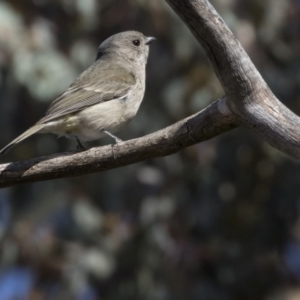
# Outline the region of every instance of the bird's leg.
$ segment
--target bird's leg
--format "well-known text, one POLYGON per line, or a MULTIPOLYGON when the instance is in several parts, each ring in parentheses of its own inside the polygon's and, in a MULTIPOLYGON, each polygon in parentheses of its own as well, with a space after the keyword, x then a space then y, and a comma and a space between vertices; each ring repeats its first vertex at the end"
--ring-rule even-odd
POLYGON ((87 149, 82 145, 82 144, 78 138, 79 137, 75 137, 75 138, 77 142, 77 150, 79 151, 83 151, 87 149))
POLYGON ((123 141, 119 138, 115 136, 109 132, 105 130, 103 132, 108 135, 112 138, 114 139, 116 144, 120 142, 121 142, 123 141))

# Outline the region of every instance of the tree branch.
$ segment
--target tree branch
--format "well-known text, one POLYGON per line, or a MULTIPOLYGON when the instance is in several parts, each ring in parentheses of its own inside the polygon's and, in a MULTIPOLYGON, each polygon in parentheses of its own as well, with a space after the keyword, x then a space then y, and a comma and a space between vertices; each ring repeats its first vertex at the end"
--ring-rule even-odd
POLYGON ((228 108, 226 98, 221 98, 200 112, 176 123, 164 129, 143 137, 119 143, 120 144, 93 148, 83 152, 75 153, 66 153, 58 154, 47 157, 41 157, 22 162, 11 163, 0 165, 0 187, 6 187, 20 183, 37 181, 88 174, 111 169, 139 162, 147 159, 169 155, 194 144, 207 140, 236 127, 235 118, 228 108))
POLYGON ((243 126, 254 132, 279 150, 295 158, 300 159, 300 119, 281 103, 273 94, 238 41, 212 6, 208 0, 166 0, 187 25, 203 47, 224 89, 226 96, 212 104, 202 111, 167 128, 141 138, 128 141, 112 146, 97 147, 81 153, 66 153, 33 159, 27 161, 0 165, 0 187, 10 186, 19 183, 82 175, 94 172, 102 171, 138 162, 147 159, 172 154, 186 147, 211 138, 238 126, 243 126))
POLYGON ((222 85, 228 100, 229 107, 236 116, 240 126, 244 126, 257 134, 270 144, 293 158, 300 159, 300 118, 297 116, 279 101, 271 91, 257 70, 241 45, 212 6, 208 0, 166 0, 188 26, 196 38, 203 47, 222 85))

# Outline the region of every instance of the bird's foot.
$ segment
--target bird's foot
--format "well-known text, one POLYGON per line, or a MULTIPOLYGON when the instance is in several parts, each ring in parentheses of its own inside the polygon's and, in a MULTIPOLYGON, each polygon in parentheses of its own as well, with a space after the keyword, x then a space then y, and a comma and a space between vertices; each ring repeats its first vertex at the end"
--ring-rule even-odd
POLYGON ((116 145, 117 144, 121 142, 122 142, 122 140, 109 132, 104 130, 103 132, 108 135, 115 140, 116 145))
POLYGON ((77 144, 76 149, 79 153, 80 152, 85 151, 87 149, 84 147, 82 147, 78 145, 77 144))
POLYGON ((77 151, 81 151, 79 152, 84 151, 87 149, 82 145, 82 144, 78 138, 76 136, 77 146, 77 151))

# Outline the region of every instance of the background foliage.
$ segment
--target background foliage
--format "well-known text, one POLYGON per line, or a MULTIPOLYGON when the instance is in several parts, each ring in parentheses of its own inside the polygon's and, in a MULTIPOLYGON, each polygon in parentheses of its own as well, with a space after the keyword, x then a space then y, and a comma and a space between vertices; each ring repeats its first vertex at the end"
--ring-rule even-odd
MULTIPOLYGON (((174 155, 106 172, 83 177, 22 185, 0 191, 0 299, 71 299, 86 300, 103 299, 196 300, 299 299, 300 265, 300 184, 299 164, 291 160, 245 130, 238 129, 209 141, 186 149, 174 155)), ((42 116, 50 102, 70 84, 95 58, 97 48, 101 41, 116 32, 133 29, 158 38, 152 46, 147 71, 147 87, 145 99, 137 116, 119 135, 122 139, 135 138, 155 131, 200 110, 222 95, 223 91, 201 49, 185 26, 162 0, 34 0, 30 1, 2 0, 0 6, 0 142, 3 146, 34 123, 42 116)), ((271 0, 213 0, 213 4, 236 35, 277 97, 297 114, 300 110, 300 0, 275 1, 271 0)), ((15 161, 74 149, 76 142, 50 135, 37 135, 22 143, 6 156, 0 162, 15 161)), ((111 143, 109 138, 87 146, 111 143)))

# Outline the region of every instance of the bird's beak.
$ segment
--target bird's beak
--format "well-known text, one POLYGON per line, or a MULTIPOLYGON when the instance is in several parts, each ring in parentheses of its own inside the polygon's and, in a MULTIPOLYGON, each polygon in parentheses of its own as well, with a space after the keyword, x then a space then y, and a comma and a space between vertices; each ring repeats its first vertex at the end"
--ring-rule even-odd
POLYGON ((146 43, 144 44, 149 45, 152 43, 152 42, 156 40, 156 38, 152 37, 147 37, 146 39, 146 43))

